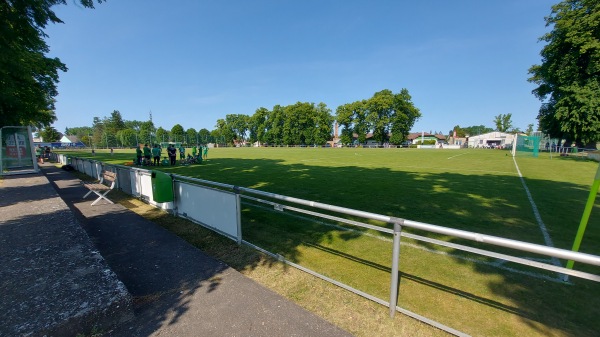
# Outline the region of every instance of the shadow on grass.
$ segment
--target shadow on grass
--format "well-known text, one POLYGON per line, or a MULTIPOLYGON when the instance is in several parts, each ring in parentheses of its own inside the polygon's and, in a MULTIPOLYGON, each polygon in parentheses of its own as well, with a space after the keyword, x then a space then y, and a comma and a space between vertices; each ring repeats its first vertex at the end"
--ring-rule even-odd
MULTIPOLYGON (((261 190, 355 209, 528 242, 544 244, 543 238, 520 180, 517 175, 479 172, 457 173, 440 168, 435 170, 372 168, 357 166, 330 167, 286 162, 274 159, 240 159, 218 158, 196 166, 159 168, 167 172, 261 190)), ((452 326, 458 314, 466 332, 481 335, 494 331, 496 325, 505 324, 501 334, 554 334, 593 336, 599 329, 597 317, 600 313, 597 299, 600 295, 600 287, 595 283, 578 280, 572 285, 550 282, 501 270, 453 256, 465 254, 450 250, 448 254, 461 271, 474 271, 478 279, 483 279, 483 289, 460 279, 470 275, 444 275, 446 266, 429 270, 411 266, 414 271, 401 273, 402 278, 430 288, 429 296, 448 298, 445 294, 469 300, 470 304, 464 305, 461 312, 449 312, 441 320, 452 326), (482 312, 491 312, 485 328, 469 326, 468 322, 475 322, 482 312), (495 319, 498 310, 518 317, 520 326, 514 327, 515 317, 500 315, 495 319)), ((322 242, 335 243, 337 229, 319 224, 293 220, 280 220, 277 212, 243 211, 243 231, 245 239, 272 252, 278 253, 295 262, 305 261, 306 253, 300 246, 312 247, 327 255, 335 255, 376 273, 383 272, 389 276, 389 262, 381 262, 381 257, 366 253, 362 254, 323 247, 322 242)), ((558 247, 569 249, 588 191, 578 185, 545 180, 526 179, 551 236, 558 247)), ((239 269, 253 268, 266 261, 256 257, 229 262, 220 245, 244 250, 220 242, 211 253, 221 257, 239 269)), ((401 264, 411 261, 415 265, 432 262, 422 254, 411 257, 401 256, 401 264)), ((591 219, 587 238, 598 238, 600 221, 596 218, 591 219)), ((589 240, 583 251, 594 254, 600 254, 600 240, 589 240)), ((194 242, 202 233, 191 231, 187 240, 204 249, 211 243, 194 242)), ((413 233, 465 244, 464 240, 452 239, 408 229, 413 233)), ((345 232, 340 238, 344 241, 357 241, 361 236, 345 232)), ((415 305, 414 311, 425 315, 430 309, 427 304, 422 306, 415 305)), ((423 248, 438 249, 434 244, 420 243, 423 248)), ((482 244, 468 243, 479 248, 491 248, 482 244)), ((239 251, 232 251, 230 255, 243 256, 239 251)), ((414 294, 401 293, 403 298, 414 294)), ((502 252, 506 249, 491 249, 502 252)), ((383 260, 392 260, 388 255, 383 260)))
MULTIPOLYGON (((329 167, 300 164, 287 164, 280 160, 219 158, 196 167, 168 168, 164 170, 178 174, 266 191, 345 207, 538 244, 545 244, 519 176, 487 173, 465 174, 446 172, 395 171, 387 168, 369 168, 353 166, 329 167)), ((419 275, 404 273, 404 278, 427 286, 433 289, 468 299, 478 304, 519 316, 524 324, 541 335, 557 329, 567 333, 578 331, 578 335, 593 335, 598 327, 595 318, 600 312, 591 300, 600 295, 600 287, 596 284, 578 280, 572 285, 548 282, 479 264, 456 258, 455 262, 482 275, 490 275, 484 290, 454 283, 448 285, 428 280, 419 275), (591 310, 570 310, 583 304, 591 310)), ((334 229, 315 223, 279 220, 277 212, 253 212, 243 214, 244 238, 263 248, 278 253, 295 262, 301 262, 307 257, 298 247, 302 245, 317 248, 326 254, 343 255, 346 260, 380 270, 372 255, 358 256, 354 253, 340 253, 330 249, 321 250, 319 242, 331 242, 334 229)), ((533 187, 532 192, 556 246, 569 249, 576 227, 572 220, 580 215, 583 205, 575 205, 571 200, 585 201, 588 191, 576 185, 551 181, 527 180, 527 184, 533 187)), ((452 242, 522 256, 521 253, 451 238, 441 238, 452 242)), ((596 242, 585 247, 588 253, 600 254, 600 245, 596 242)), ((360 236, 346 232, 342 237, 346 240, 355 240, 360 236)), ((408 229, 412 233, 439 238, 440 236, 408 229)), ((426 248, 437 249, 435 244, 419 243, 426 248)), ((461 252, 449 251, 450 256, 466 254, 461 252)), ((527 329, 518 328, 514 331, 527 333, 527 329)), ((598 233, 588 233, 589 237, 595 237, 598 233)), ((597 229, 600 221, 593 219, 597 229)), ((468 320, 469 314, 460 319, 468 320)))

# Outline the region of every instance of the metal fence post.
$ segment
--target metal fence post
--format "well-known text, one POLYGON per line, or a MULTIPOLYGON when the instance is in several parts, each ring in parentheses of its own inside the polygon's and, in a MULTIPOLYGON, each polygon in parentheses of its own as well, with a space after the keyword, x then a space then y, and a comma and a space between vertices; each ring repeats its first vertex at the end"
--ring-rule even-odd
POLYGON ((393 249, 391 277, 390 296, 389 307, 390 313, 390 317, 393 318, 395 314, 398 298, 398 280, 400 247, 401 230, 403 225, 404 221, 403 219, 394 219, 393 249))
POLYGON ((239 186, 233 186, 233 190, 235 194, 236 198, 236 206, 237 212, 236 216, 237 226, 237 241, 238 245, 241 245, 242 241, 242 237, 241 218, 241 205, 240 194, 240 190, 239 186))

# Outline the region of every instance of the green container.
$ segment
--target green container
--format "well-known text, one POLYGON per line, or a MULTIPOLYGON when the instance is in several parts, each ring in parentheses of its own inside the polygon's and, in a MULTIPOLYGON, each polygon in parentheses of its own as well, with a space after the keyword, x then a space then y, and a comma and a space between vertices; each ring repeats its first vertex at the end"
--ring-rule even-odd
POLYGON ((173 188, 173 184, 171 176, 163 172, 159 171, 151 171, 151 179, 153 195, 153 200, 158 203, 169 202, 174 200, 173 188))

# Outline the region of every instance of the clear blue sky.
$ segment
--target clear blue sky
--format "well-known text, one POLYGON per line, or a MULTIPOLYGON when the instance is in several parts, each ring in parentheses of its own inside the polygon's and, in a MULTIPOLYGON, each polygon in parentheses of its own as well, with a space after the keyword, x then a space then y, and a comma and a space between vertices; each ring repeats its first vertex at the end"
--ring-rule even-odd
POLYGON ((334 113, 339 105, 369 98, 377 91, 389 89, 396 93, 406 87, 423 116, 413 127, 413 131, 441 131, 445 134, 455 126, 485 125, 493 128, 494 115, 511 113, 514 126, 524 130, 531 122, 537 127, 536 118, 540 103, 530 92, 536 86, 527 82, 529 66, 541 63, 539 53, 544 44, 537 41, 547 30, 544 20, 557 0, 430 0, 418 1, 290 0, 132 1, 109 0, 92 10, 82 8, 69 1, 69 5, 56 7, 56 13, 65 23, 47 27, 50 55, 59 57, 70 70, 61 74, 56 109, 58 120, 54 125, 62 133, 66 127, 91 126, 94 117, 110 116, 112 110, 119 110, 124 119, 147 121, 151 110, 155 126, 169 129, 178 122, 185 128, 213 130, 217 120, 228 114, 253 114, 257 108, 301 102, 325 103, 334 113))

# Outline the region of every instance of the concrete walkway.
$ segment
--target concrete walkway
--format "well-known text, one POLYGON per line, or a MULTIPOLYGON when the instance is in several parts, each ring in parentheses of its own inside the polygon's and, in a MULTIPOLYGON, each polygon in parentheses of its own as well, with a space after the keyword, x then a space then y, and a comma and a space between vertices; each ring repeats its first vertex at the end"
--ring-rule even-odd
POLYGON ((133 317, 132 300, 125 286, 112 271, 93 245, 73 214, 51 185, 46 177, 40 174, 6 176, 0 183, 0 336, 69 336, 88 331, 94 326, 109 326, 121 323, 133 317))
MULTIPOLYGON (((7 182, 14 180, 15 184, 25 185, 27 180, 34 180, 49 189, 51 183, 60 197, 72 212, 67 212, 90 237, 78 237, 80 241, 90 240, 119 279, 125 286, 133 298, 134 318, 113 328, 107 323, 102 328, 106 336, 310 336, 349 336, 351 335, 247 278, 228 266, 208 256, 173 234, 119 205, 112 205, 102 201, 94 206, 89 205, 95 198, 91 196, 83 201, 82 197, 87 191, 73 175, 50 164, 44 164, 41 169, 46 176, 32 175, 7 179, 0 190, 4 196, 8 196, 10 191, 5 191, 7 182)), ((36 217, 30 214, 35 204, 48 197, 39 195, 34 198, 25 198, 15 206, 10 198, 2 198, 2 203, 11 200, 10 204, 28 213, 9 221, 28 223, 36 217)), ((35 234, 39 227, 16 226, 35 234)), ((10 250, 19 250, 19 245, 16 241, 10 250)), ((46 227, 60 220, 43 222, 46 227)), ((73 244, 64 244, 59 250, 67 249, 73 244)), ((0 336, 11 336, 3 331, 0 325, 0 336)), ((120 318, 132 318, 126 311, 120 318)), ((53 217, 56 211, 46 209, 53 217)), ((2 287, 5 277, 2 273, 2 287)))

